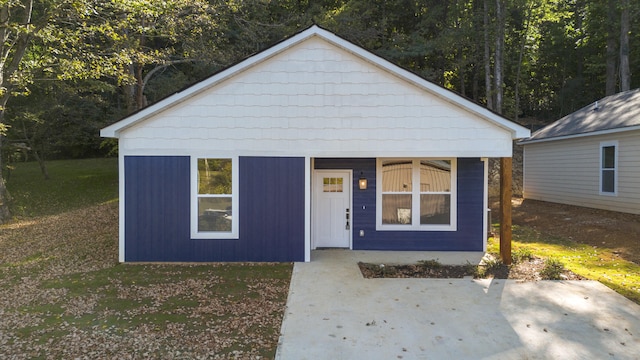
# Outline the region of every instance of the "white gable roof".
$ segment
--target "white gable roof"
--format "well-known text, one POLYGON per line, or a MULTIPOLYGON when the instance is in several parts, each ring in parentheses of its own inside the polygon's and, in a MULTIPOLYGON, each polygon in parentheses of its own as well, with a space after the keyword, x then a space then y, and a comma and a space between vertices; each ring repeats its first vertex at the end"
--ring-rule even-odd
POLYGON ((433 156, 482 157, 511 156, 511 140, 529 136, 528 130, 475 103, 419 77, 317 26, 312 27, 276 45, 103 129, 101 136, 120 138, 120 153, 137 154, 176 152, 191 153, 224 149, 243 155, 271 154, 285 156, 433 156))

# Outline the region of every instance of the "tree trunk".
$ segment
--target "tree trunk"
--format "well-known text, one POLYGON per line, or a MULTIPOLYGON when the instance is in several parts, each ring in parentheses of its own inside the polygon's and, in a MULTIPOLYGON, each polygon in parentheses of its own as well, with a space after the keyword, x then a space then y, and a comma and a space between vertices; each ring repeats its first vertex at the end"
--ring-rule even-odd
POLYGON ((136 94, 136 110, 139 110, 146 106, 146 99, 143 92, 144 87, 143 78, 143 65, 139 64, 138 65, 135 70, 136 84, 135 90, 136 94))
POLYGON ((49 180, 50 178, 49 173, 48 175, 48 170, 44 161, 39 155, 38 151, 33 147, 33 143, 32 146, 32 153, 34 157, 38 163, 41 170, 41 172, 45 180, 49 180))
POLYGON ((503 96, 503 53, 505 30, 504 31, 505 24, 505 20, 503 4, 502 0, 496 0, 496 43, 494 63, 494 70, 495 92, 496 96, 495 101, 495 111, 502 114, 503 96))
MULTIPOLYGON (((580 79, 584 78, 584 63, 586 56, 584 47, 581 46, 576 48, 576 78, 580 79)), ((576 27, 576 29, 582 29, 583 27, 584 16, 582 14, 587 11, 585 0, 576 0, 576 11, 574 12, 576 27)), ((585 40, 585 35, 578 37, 581 42, 585 40)), ((584 86, 581 91, 583 94, 584 86)), ((573 103, 572 106, 573 109, 573 103)))
MULTIPOLYGON (((4 164, 2 156, 0 150, 0 225, 10 220, 11 216, 9 204, 11 198, 9 193, 6 188, 6 185, 4 179, 4 164)), ((0 124, 3 124, 6 104, 10 95, 7 90, 0 98, 0 124)), ((2 149, 4 136, 0 131, 0 149, 2 149)))
MULTIPOLYGON (((136 82, 135 89, 135 99, 136 111, 142 109, 146 104, 146 100, 144 96, 144 81, 143 77, 144 63, 139 63, 134 65, 134 69, 133 74, 135 78, 136 82)), ((140 48, 144 48, 146 45, 146 37, 143 32, 139 37, 139 44, 140 48)), ((146 26, 146 21, 144 18, 140 21, 142 26, 146 26)))
POLYGON ((460 84, 460 93, 464 96, 466 96, 465 75, 465 67, 466 69, 464 56, 462 55, 463 51, 461 45, 459 45, 457 51, 457 55, 459 63, 458 69, 458 73, 460 84))
POLYGON ((612 95, 616 93, 617 77, 616 65, 617 61, 617 40, 615 35, 616 23, 616 0, 609 0, 607 6, 608 6, 607 15, 607 29, 606 52, 606 75, 605 92, 606 96, 612 95))
MULTIPOLYGON (((36 31, 31 26, 32 24, 33 0, 26 0, 21 5, 20 19, 12 19, 9 2, 4 2, 0 7, 0 51, 0 124, 4 124, 4 118, 6 106, 13 86, 11 80, 18 70, 21 62, 29 45, 32 35, 32 31, 36 31)), ((10 219, 10 213, 9 206, 10 196, 7 190, 3 175, 4 164, 0 155, 0 223, 4 223, 10 219)), ((2 147, 2 134, 0 134, 0 150, 2 147)))
POLYGON ((520 106, 519 89, 521 77, 522 60, 523 56, 526 46, 527 42, 527 38, 530 26, 533 9, 533 2, 527 9, 527 14, 526 14, 524 30, 523 35, 521 41, 520 51, 519 51, 517 68, 516 72, 515 93, 515 121, 519 120, 520 106))
MULTIPOLYGON (((137 110, 135 98, 136 98, 136 84, 125 84, 122 88, 125 95, 127 114, 131 114, 137 110)), ((133 64, 128 64, 128 71, 133 77, 135 74, 135 69, 133 64)))
POLYGON ((620 81, 621 91, 626 91, 630 90, 631 75, 629 61, 629 43, 630 21, 629 11, 630 4, 629 0, 622 0, 620 35, 620 81))
MULTIPOLYGON (((4 166, 3 159, 0 153, 0 224, 6 223, 11 217, 9 206, 10 198, 9 192, 7 191, 5 183, 3 174, 4 166)), ((0 149, 2 149, 2 145, 4 136, 0 133, 0 149)), ((0 117, 3 117, 4 111, 0 108, 0 117)))
POLYGON ((484 28, 483 27, 484 41, 484 61, 485 79, 486 95, 487 107, 492 110, 494 110, 493 95, 491 73, 491 59, 489 37, 489 9, 488 0, 484 0, 483 22, 484 28))

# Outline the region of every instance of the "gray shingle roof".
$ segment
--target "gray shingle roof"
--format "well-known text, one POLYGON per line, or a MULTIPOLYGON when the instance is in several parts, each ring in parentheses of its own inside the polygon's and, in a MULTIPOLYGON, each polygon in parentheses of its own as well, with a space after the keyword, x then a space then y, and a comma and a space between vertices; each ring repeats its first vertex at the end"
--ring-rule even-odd
POLYGON ((640 126, 640 89, 635 89, 606 97, 560 119, 533 133, 532 136, 522 141, 523 145, 528 142, 547 140, 552 140, 555 138, 576 135, 582 135, 586 136, 592 133, 616 129, 622 129, 628 127, 635 127, 640 126))

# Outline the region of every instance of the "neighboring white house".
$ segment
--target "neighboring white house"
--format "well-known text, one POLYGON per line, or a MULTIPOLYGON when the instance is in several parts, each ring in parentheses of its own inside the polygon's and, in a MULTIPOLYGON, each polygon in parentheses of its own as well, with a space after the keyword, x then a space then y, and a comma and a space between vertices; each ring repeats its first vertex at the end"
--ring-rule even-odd
POLYGON ((524 175, 523 194, 525 198, 629 213, 640 214, 640 88, 609 96, 562 118, 534 133, 531 137, 520 142, 524 147, 524 175))

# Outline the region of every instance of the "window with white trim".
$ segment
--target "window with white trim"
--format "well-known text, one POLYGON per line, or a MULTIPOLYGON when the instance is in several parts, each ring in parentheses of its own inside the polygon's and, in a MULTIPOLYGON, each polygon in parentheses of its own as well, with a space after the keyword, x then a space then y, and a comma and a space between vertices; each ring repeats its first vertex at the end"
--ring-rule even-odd
POLYGON ((376 213, 378 230, 456 230, 456 159, 377 159, 377 204, 376 213))
POLYGON ((616 141, 600 142, 600 194, 605 195, 617 195, 618 159, 618 142, 616 141))
POLYGON ((229 238, 238 238, 238 212, 237 191, 238 187, 237 158, 192 157, 191 162, 192 185, 191 216, 191 232, 192 238, 204 239, 229 238))

